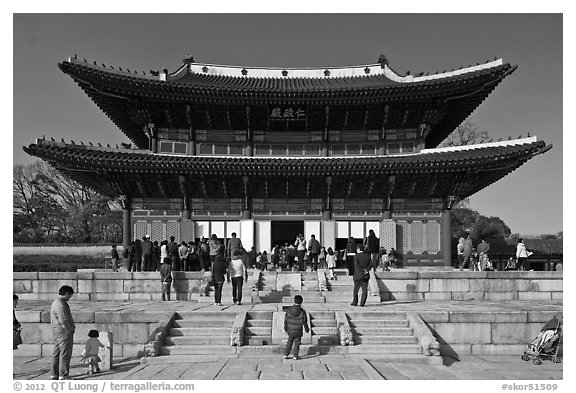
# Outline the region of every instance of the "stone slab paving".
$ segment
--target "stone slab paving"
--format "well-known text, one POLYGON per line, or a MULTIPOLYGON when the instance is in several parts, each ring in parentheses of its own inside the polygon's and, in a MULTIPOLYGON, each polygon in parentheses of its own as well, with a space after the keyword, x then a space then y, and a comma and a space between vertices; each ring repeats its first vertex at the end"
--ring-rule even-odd
MULTIPOLYGON (((71 378, 77 380, 254 380, 260 379, 275 380, 296 380, 300 379, 321 380, 375 380, 379 379, 400 380, 563 380, 563 363, 557 364, 547 361, 539 366, 521 360, 519 356, 499 355, 463 356, 458 360, 444 356, 444 365, 413 364, 402 362, 393 362, 356 356, 339 356, 323 355, 296 360, 285 360, 277 356, 241 356, 234 358, 224 358, 212 357, 208 359, 192 358, 182 363, 165 363, 162 358, 147 364, 140 364, 140 359, 130 358, 115 358, 115 369, 108 372, 92 376, 85 375, 86 367, 80 364, 71 364, 71 378)), ((50 378, 50 358, 40 358, 14 357, 14 379, 23 380, 46 380, 50 378)))

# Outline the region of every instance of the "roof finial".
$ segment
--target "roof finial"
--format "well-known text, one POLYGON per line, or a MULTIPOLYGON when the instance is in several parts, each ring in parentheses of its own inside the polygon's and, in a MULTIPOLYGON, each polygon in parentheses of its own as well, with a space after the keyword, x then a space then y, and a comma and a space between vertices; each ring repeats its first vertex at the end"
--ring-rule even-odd
POLYGON ((377 62, 381 65, 381 68, 384 68, 385 65, 389 65, 389 61, 385 55, 381 54, 379 57, 377 62))
POLYGON ((195 63, 195 61, 192 55, 188 53, 189 54, 186 54, 183 60, 184 65, 185 64, 188 64, 195 63))

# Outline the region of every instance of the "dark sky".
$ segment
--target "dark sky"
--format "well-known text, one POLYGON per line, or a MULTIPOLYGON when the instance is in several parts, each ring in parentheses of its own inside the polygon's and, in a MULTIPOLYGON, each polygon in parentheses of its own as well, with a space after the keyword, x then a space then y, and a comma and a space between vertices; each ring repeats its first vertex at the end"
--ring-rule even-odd
POLYGON ((205 14, 117 14, 15 14, 13 20, 13 163, 19 164, 33 161, 21 148, 43 135, 58 139, 115 144, 126 141, 124 136, 67 75, 57 69, 57 63, 75 54, 90 61, 146 72, 164 68, 174 71, 187 53, 192 54, 197 62, 252 66, 303 67, 355 65, 375 63, 380 54, 386 54, 392 68, 401 73, 410 70, 412 74, 449 70, 498 58, 518 66, 518 70, 502 82, 471 116, 471 120, 495 139, 531 135, 555 146, 549 153, 536 157, 506 177, 471 198, 471 207, 488 216, 500 216, 516 232, 523 234, 555 233, 563 229, 562 199, 563 149, 562 107, 563 14, 205 14))

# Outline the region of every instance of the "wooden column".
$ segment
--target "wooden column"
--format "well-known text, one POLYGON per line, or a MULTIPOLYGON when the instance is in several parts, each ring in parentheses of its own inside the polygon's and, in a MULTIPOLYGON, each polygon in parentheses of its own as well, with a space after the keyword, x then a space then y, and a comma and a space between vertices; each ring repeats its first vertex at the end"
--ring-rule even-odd
POLYGON ((245 198, 244 209, 242 213, 242 219, 249 219, 252 217, 251 212, 250 200, 248 192, 249 176, 245 175, 242 178, 244 186, 245 198))
POLYGON ((123 211, 123 248, 124 250, 128 249, 129 245, 132 240, 132 233, 130 210, 130 205, 128 197, 125 195, 121 195, 120 200, 123 211))
POLYGON ((441 250, 443 257, 443 261, 445 266, 452 266, 451 253, 452 252, 451 245, 451 219, 450 210, 443 210, 441 214, 441 250))

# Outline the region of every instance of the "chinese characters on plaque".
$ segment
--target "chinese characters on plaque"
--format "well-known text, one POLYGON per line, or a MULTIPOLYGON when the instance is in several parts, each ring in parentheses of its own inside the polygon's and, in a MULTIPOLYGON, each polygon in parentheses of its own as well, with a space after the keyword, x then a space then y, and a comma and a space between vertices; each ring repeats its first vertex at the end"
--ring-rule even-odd
POLYGON ((306 107, 284 106, 269 106, 269 120, 306 120, 306 107))

